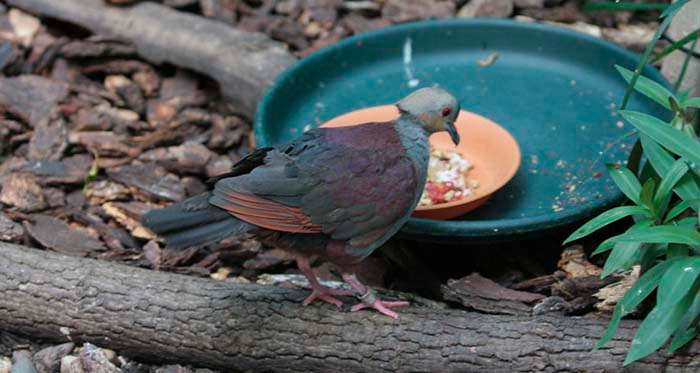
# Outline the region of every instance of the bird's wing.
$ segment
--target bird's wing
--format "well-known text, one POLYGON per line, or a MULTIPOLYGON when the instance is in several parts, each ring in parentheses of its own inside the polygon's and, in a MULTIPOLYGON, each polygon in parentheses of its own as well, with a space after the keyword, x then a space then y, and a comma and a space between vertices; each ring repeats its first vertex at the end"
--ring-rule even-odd
POLYGON ((263 162, 268 152, 275 149, 272 147, 264 147, 262 148, 258 148, 252 151, 252 152, 241 159, 233 166, 229 172, 209 178, 206 184, 212 185, 224 178, 233 177, 249 173, 255 168, 265 163, 263 162))
POLYGON ((418 182, 415 167, 407 155, 392 126, 385 124, 373 124, 354 127, 313 130, 306 133, 302 138, 287 145, 267 152, 263 162, 246 174, 222 179, 216 183, 211 203, 230 212, 240 219, 267 229, 297 233, 325 233, 334 239, 347 241, 352 247, 360 248, 368 246, 385 235, 398 220, 410 213, 417 191, 418 182))

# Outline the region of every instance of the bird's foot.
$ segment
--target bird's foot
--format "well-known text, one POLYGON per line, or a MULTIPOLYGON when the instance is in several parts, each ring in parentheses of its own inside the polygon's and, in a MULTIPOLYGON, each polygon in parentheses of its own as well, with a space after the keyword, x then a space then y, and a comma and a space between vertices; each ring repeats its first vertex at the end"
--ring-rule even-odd
POLYGON ((409 306, 410 303, 406 301, 382 301, 381 299, 377 298, 375 292, 371 288, 367 288, 366 293, 359 297, 362 302, 353 306, 350 311, 354 312, 368 308, 374 309, 382 314, 394 319, 398 319, 398 314, 390 309, 392 308, 409 306))
POLYGON ((402 307, 409 306, 410 303, 406 301, 384 301, 377 299, 374 303, 370 304, 361 303, 354 305, 351 309, 352 313, 363 309, 370 308, 374 309, 383 314, 394 319, 398 318, 398 314, 390 309, 396 307, 402 307))
POLYGON ((312 288, 312 293, 304 300, 302 304, 306 306, 310 304, 316 300, 318 300, 334 305, 339 308, 342 306, 343 302, 334 297, 337 296, 345 296, 350 295, 353 293, 346 290, 329 288, 325 286, 320 285, 312 288))

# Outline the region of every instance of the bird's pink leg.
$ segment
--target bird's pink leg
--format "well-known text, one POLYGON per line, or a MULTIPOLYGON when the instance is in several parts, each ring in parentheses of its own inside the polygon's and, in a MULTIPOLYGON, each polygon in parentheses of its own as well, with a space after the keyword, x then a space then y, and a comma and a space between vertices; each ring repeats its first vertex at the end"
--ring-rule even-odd
POLYGON ((383 301, 376 297, 374 290, 364 285, 358 280, 354 274, 345 273, 341 274, 345 282, 355 289, 359 295, 359 299, 363 302, 355 305, 350 310, 354 312, 367 308, 372 308, 385 315, 395 319, 398 318, 398 314, 390 309, 392 308, 408 306, 410 302, 404 301, 383 301))
POLYGON ((351 291, 333 289, 320 284, 310 266, 309 260, 305 257, 298 256, 296 259, 298 267, 310 283, 313 292, 301 303, 306 306, 317 300, 323 301, 334 305, 338 307, 342 306, 343 302, 334 297, 337 296, 353 295, 351 291))

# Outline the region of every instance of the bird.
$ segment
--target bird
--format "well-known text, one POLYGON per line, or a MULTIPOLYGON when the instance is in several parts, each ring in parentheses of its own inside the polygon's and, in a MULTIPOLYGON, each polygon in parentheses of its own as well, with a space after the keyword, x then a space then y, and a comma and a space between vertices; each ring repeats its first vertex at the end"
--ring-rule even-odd
POLYGON ((341 307, 343 303, 337 296, 354 295, 359 301, 350 310, 373 309, 394 319, 399 316, 392 308, 407 306, 409 302, 381 300, 373 289, 361 283, 352 269, 395 234, 407 221, 418 204, 426 182, 430 154, 429 135, 446 130, 455 146, 461 140, 454 124, 461 108, 456 98, 444 89, 436 86, 418 89, 396 102, 399 113, 398 119, 387 122, 373 122, 352 126, 310 129, 297 139, 278 146, 257 148, 232 166, 231 170, 210 180, 211 190, 164 208, 149 211, 142 218, 144 225, 165 240, 167 247, 178 249, 215 243, 236 235, 250 233, 263 243, 292 253, 301 272, 307 279, 313 291, 302 303, 308 305, 317 300, 341 307), (310 260, 314 256, 330 262, 338 268, 342 278, 352 290, 334 289, 321 284, 311 269, 310 260))

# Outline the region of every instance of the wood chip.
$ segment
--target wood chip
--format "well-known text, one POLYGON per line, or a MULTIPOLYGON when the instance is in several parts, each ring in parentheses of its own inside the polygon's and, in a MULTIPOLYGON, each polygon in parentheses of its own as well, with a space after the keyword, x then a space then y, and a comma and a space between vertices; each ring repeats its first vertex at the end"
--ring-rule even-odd
POLYGON ((371 30, 390 26, 392 21, 382 18, 367 18, 357 13, 351 13, 346 16, 341 20, 342 24, 354 34, 357 34, 371 30))
POLYGON ((104 251, 105 248, 101 241, 76 229, 71 228, 68 224, 61 220, 51 216, 39 214, 31 215, 32 222, 25 222, 25 227, 30 235, 43 246, 67 255, 84 256, 100 251, 104 251))
MULTIPOLYGON (((196 257, 200 256, 201 252, 199 248, 195 247, 191 247, 183 250, 175 250, 167 248, 163 252, 162 261, 164 267, 173 268, 173 267, 182 266, 188 265, 194 262, 196 257)), ((206 275, 209 275, 209 271, 199 267, 199 270, 206 271, 206 275)))
POLYGON ((163 251, 155 240, 150 240, 145 246, 144 244, 143 250, 144 256, 148 261, 151 264, 152 268, 158 270, 161 266, 162 261, 163 251))
POLYGON ((129 108, 135 112, 141 114, 145 113, 146 103, 143 93, 138 85, 123 75, 110 75, 105 78, 104 84, 108 91, 121 97, 129 108))
POLYGON ((638 265, 633 266, 631 271, 624 273, 619 281, 610 284, 602 288, 593 295, 600 301, 595 304, 595 308, 601 311, 612 312, 612 311, 617 303, 639 278, 641 267, 638 265))
POLYGON ((488 313, 497 314, 527 315, 531 313, 531 307, 527 305, 535 302, 544 298, 544 295, 513 290, 503 287, 496 283, 479 275, 478 273, 474 273, 459 280, 449 280, 447 284, 441 287, 445 299, 451 301, 459 303, 468 308, 488 313))
POLYGON ((212 123, 211 132, 211 136, 207 145, 213 149, 230 149, 233 145, 238 145, 249 130, 243 120, 238 117, 222 117, 218 115, 214 115, 211 117, 212 123))
MULTIPOLYGON (((215 154, 203 145, 195 142, 189 141, 181 145, 164 148, 159 148, 145 152, 139 156, 140 160, 156 163, 171 171, 182 173, 186 173, 203 174, 208 164, 215 154)), ((230 171, 230 166, 226 171, 230 171)))
POLYGON ((51 160, 56 161, 61 159, 65 150, 68 145, 68 133, 63 119, 59 119, 52 121, 41 121, 35 126, 33 134, 29 144, 27 158, 31 160, 51 160))
POLYGON ((47 202, 49 208, 57 208, 62 207, 66 205, 66 197, 65 193, 62 189, 50 187, 46 188, 46 186, 43 191, 44 197, 47 202))
POLYGON ((550 296, 545 298, 534 306, 532 311, 533 315, 541 315, 551 313, 567 314, 571 308, 571 306, 566 300, 561 297, 557 296, 550 296))
POLYGON ((24 234, 24 230, 22 226, 12 220, 4 214, 0 212, 0 241, 13 242, 18 242, 23 238, 24 234))
POLYGON ((82 211, 76 211, 71 214, 73 219, 94 229, 109 248, 115 251, 115 252, 109 254, 117 254, 124 253, 126 249, 134 249, 138 246, 133 237, 123 229, 107 224, 100 217, 95 214, 82 211))
POLYGON ((140 221, 143 214, 152 209, 152 207, 140 202, 129 202, 125 203, 117 202, 107 202, 102 207, 107 215, 115 219, 120 224, 126 228, 135 237, 150 240, 154 240, 158 237, 154 233, 144 226, 142 225, 140 221))
POLYGON ((88 184, 85 188, 85 195, 89 201, 90 204, 95 205, 100 205, 110 201, 127 200, 130 195, 129 189, 123 185, 109 180, 100 180, 88 184))
POLYGON ((62 101, 68 93, 68 85, 64 83, 33 75, 22 75, 22 76, 11 78, 0 78, 0 105, 5 106, 8 110, 24 119, 30 125, 34 127, 41 121, 50 117, 50 114, 58 102, 62 101))
POLYGON ((0 193, 0 202, 15 207, 19 210, 25 212, 30 212, 42 210, 49 207, 44 197, 42 189, 34 175, 27 173, 12 173, 4 179, 0 193))
POLYGON ((84 182, 87 176, 92 163, 92 157, 86 154, 78 154, 59 161, 26 161, 16 164, 13 168, 20 171, 31 173, 37 176, 40 183, 45 185, 48 184, 80 184, 84 182))
POLYGON ((231 268, 227 267, 220 267, 218 270, 210 275, 211 278, 217 280, 222 281, 226 279, 231 274, 232 270, 231 268))
POLYGON ((47 347, 34 354, 33 360, 39 373, 50 373, 59 370, 61 359, 73 351, 75 344, 71 342, 60 344, 61 345, 47 347))
POLYGON ((455 13, 455 3, 451 1, 425 0, 387 0, 383 8, 382 13, 383 18, 387 18, 396 23, 424 19, 453 17, 455 13))
POLYGON ((598 267, 587 260, 585 252, 581 245, 575 245, 565 249, 561 254, 561 258, 556 265, 563 271, 572 277, 600 276, 602 270, 598 267))
POLYGON ((25 47, 29 47, 31 44, 41 25, 40 21, 35 17, 16 8, 12 8, 8 13, 8 18, 9 22, 12 26, 17 41, 25 47))
POLYGON ((233 168, 233 163, 228 156, 218 156, 210 161, 206 166, 206 173, 207 177, 212 178, 219 176, 231 171, 232 166, 233 168))
POLYGON ((462 7, 457 13, 457 17, 463 18, 484 17, 493 17, 500 18, 509 17, 512 13, 514 9, 513 0, 500 0, 496 1, 488 0, 472 0, 462 7))
POLYGON ((194 177, 186 176, 181 179, 183 187, 184 185, 185 192, 188 197, 203 193, 208 189, 207 185, 198 178, 194 177))
POLYGON ((248 260, 243 263, 243 268, 257 270, 267 270, 284 265, 289 265, 294 260, 294 256, 289 252, 277 248, 268 250, 261 253, 254 258, 248 260))
POLYGON ((98 347, 89 343, 85 343, 80 353, 80 358, 84 367, 87 372, 112 373, 119 373, 122 371, 114 365, 110 360, 107 353, 98 347))
POLYGON ((566 278, 567 274, 562 271, 556 271, 554 274, 536 277, 534 278, 522 281, 513 285, 512 288, 516 290, 522 290, 536 293, 547 294, 551 294, 551 286, 556 283, 566 278))
POLYGON ((148 196, 160 199, 172 201, 179 201, 185 198, 184 188, 180 182, 179 178, 162 167, 152 163, 134 164, 118 167, 107 171, 108 176, 112 179, 136 190, 148 196))
POLYGON ((140 153, 139 149, 130 146, 126 144, 126 136, 121 136, 109 131, 83 131, 81 132, 71 132, 69 135, 69 142, 73 144, 79 144, 90 150, 99 152, 97 153, 105 156, 124 155, 134 157, 140 153))
POLYGON ((136 55, 136 50, 134 45, 114 40, 94 36, 86 39, 72 40, 61 47, 60 52, 65 58, 86 58, 109 57, 130 57, 136 55))
POLYGON ((138 84, 140 88, 146 97, 151 97, 156 96, 159 90, 161 82, 159 75, 152 70, 154 69, 147 69, 145 70, 139 71, 134 74, 133 77, 134 82, 138 84))
POLYGON ((85 373, 82 363, 79 357, 69 355, 61 359, 60 366, 60 373, 85 373))

